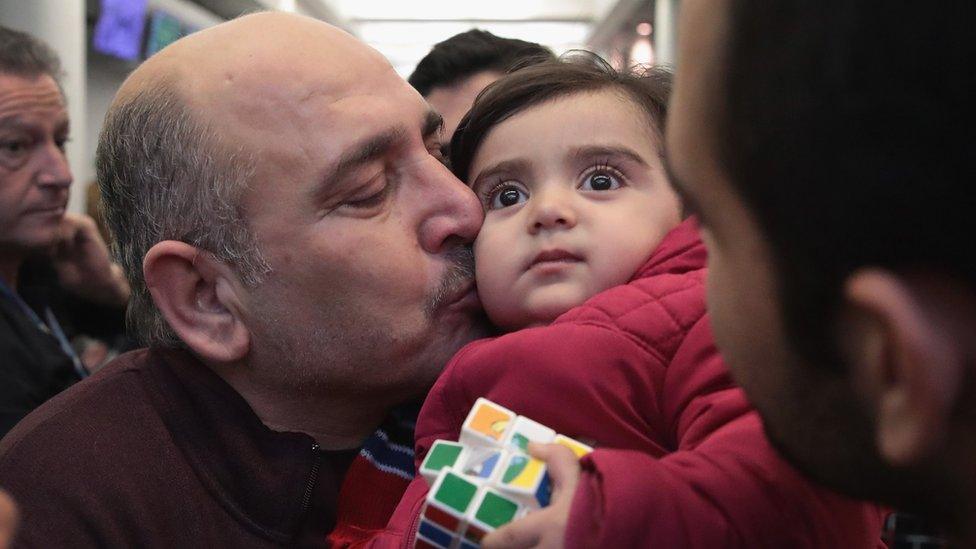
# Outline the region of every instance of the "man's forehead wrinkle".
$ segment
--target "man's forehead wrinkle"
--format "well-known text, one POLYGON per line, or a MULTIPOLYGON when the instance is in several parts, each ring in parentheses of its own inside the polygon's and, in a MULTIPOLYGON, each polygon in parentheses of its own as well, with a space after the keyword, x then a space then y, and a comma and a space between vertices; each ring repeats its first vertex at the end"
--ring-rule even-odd
MULTIPOLYGON (((23 87, 19 86, 15 89, 9 89, 0 82, 0 118, 28 110, 35 111, 64 111, 65 117, 67 116, 65 104, 59 90, 53 86, 49 88, 39 82, 35 85, 23 87)), ((0 75, 1 80, 4 75, 0 75)))
POLYGON ((66 112, 65 107, 59 100, 46 100, 41 97, 34 97, 27 95, 12 96, 4 94, 0 91, 0 118, 6 117, 18 114, 22 114, 26 111, 47 112, 66 112))

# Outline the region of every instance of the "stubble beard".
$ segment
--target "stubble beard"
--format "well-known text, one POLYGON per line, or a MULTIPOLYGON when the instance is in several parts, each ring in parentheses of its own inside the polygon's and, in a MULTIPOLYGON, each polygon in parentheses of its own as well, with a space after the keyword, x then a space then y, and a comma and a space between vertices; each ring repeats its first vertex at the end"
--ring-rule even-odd
POLYGON ((785 400, 791 401, 787 409, 764 415, 767 435, 770 442, 782 456, 802 473, 814 481, 853 498, 877 501, 897 508, 944 520, 951 510, 943 506, 953 492, 944 475, 939 473, 944 467, 925 464, 916 468, 894 468, 881 457, 876 445, 874 420, 845 377, 819 373, 817 365, 811 365, 798 360, 788 366, 801 374, 792 379, 785 400), (774 415, 778 418, 774 422, 769 415, 774 415))
MULTIPOLYGON (((261 324, 252 330, 252 356, 255 364, 262 364, 263 372, 258 372, 265 385, 310 396, 326 393, 357 393, 376 389, 356 370, 361 367, 375 372, 377 368, 417 371, 417 375, 406 392, 417 392, 422 385, 425 389, 460 346, 477 337, 488 334, 482 312, 474 312, 465 324, 440 325, 439 312, 470 284, 474 276, 474 254, 469 246, 457 246, 444 254, 449 265, 438 286, 423 300, 423 313, 429 324, 429 335, 408 343, 400 339, 400 357, 390 357, 391 346, 398 341, 355 303, 330 303, 331 313, 318 324, 297 327, 293 315, 280 300, 265 296, 256 315, 261 324)), ((257 291, 267 290, 267 285, 277 283, 272 272, 257 291)), ((391 392, 401 392, 398 388, 390 386, 391 392)))
POLYGON ((424 308, 424 312, 428 319, 433 319, 437 312, 469 284, 474 278, 475 271, 474 254, 470 246, 458 246, 446 252, 445 257, 449 264, 439 286, 427 299, 424 308))

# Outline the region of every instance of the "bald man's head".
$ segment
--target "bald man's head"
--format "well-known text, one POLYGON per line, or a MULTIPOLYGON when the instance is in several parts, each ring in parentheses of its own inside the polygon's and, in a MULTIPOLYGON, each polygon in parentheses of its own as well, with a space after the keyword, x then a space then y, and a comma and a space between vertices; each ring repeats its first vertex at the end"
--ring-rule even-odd
POLYGON ((209 124, 220 124, 230 119, 249 122, 248 116, 256 110, 278 107, 296 108, 306 96, 333 94, 347 86, 351 80, 363 78, 363 68, 393 73, 393 69, 385 58, 342 30, 319 20, 277 12, 263 12, 246 16, 201 31, 177 41, 150 58, 132 73, 120 89, 113 106, 123 103, 141 92, 164 83, 203 121, 209 124))
POLYGON ((236 268, 246 283, 255 284, 268 269, 245 220, 245 193, 260 164, 289 165, 291 151, 303 150, 303 137, 312 127, 326 123, 322 117, 309 115, 308 106, 338 102, 352 86, 408 87, 380 54, 334 26, 310 18, 270 11, 245 16, 180 39, 141 64, 123 84, 108 112, 97 155, 98 180, 106 200, 106 218, 118 243, 116 252, 135 291, 128 315, 133 330, 146 344, 182 345, 154 304, 143 276, 143 257, 155 243, 169 239, 189 242, 211 253, 236 268), (282 155, 268 149, 268 142, 291 142, 282 155))
MULTIPOLYGON (((464 246, 477 233, 483 214, 477 198, 439 161, 441 119, 381 55, 343 32, 322 22, 292 15, 264 13, 238 19, 181 40, 157 54, 128 79, 108 115, 99 148, 98 168, 110 222, 135 295, 130 316, 145 340, 156 345, 184 344, 236 387, 258 387, 253 394, 291 399, 316 387, 326 395, 365 395, 355 406, 380 409, 423 395, 451 354, 482 331, 464 246)), ((282 402, 272 399, 267 408, 280 415, 282 402)))

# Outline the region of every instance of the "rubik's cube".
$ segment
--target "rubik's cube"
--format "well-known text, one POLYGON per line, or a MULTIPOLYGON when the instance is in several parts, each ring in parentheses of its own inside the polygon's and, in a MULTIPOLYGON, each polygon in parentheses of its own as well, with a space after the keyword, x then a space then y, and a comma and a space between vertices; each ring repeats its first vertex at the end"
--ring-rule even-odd
POLYGON ((590 447, 557 433, 551 429, 483 398, 479 398, 469 413, 462 427, 459 441, 436 440, 420 466, 420 474, 432 485, 421 513, 415 544, 416 548, 467 549, 479 547, 481 539, 489 532, 531 511, 548 505, 552 487, 545 463, 528 455, 526 451, 529 442, 564 444, 580 457, 592 451, 590 447))

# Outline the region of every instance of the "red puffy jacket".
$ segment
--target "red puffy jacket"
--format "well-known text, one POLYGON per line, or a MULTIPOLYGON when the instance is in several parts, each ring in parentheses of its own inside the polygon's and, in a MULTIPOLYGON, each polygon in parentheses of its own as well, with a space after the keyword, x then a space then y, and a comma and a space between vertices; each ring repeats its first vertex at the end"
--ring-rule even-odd
MULTIPOLYGON (((435 438, 457 440, 463 420, 479 395, 579 440, 593 442, 597 449, 582 460, 582 476, 572 504, 565 541, 569 547, 880 547, 882 515, 877 507, 844 498, 808 482, 782 460, 765 439, 760 419, 731 378, 715 347, 706 312, 704 281, 706 252, 693 219, 671 231, 630 283, 602 292, 543 327, 527 329, 469 344, 455 356, 431 391, 421 411, 416 430, 416 457, 418 466, 435 438)), ((383 536, 373 540, 375 545, 408 545, 427 486, 420 477, 412 482, 383 536)))

